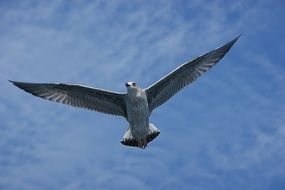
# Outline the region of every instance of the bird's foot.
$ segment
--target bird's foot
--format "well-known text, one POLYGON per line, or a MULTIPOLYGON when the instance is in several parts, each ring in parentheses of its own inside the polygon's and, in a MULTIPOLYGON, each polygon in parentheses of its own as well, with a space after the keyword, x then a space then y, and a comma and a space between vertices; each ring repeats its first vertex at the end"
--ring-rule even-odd
POLYGON ((138 147, 144 149, 147 147, 147 142, 146 138, 141 138, 143 139, 138 139, 138 147))

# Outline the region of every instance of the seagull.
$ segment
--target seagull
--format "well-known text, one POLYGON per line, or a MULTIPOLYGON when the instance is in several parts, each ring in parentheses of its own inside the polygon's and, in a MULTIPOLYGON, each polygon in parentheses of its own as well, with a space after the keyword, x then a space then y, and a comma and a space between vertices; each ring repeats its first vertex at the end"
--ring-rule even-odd
POLYGON ((159 129, 155 127, 155 125, 149 122, 149 118, 153 110, 163 104, 179 91, 196 80, 201 75, 211 68, 223 58, 240 36, 239 36, 222 46, 200 56, 180 66, 147 88, 145 89, 142 88, 134 82, 130 82, 124 83, 127 89, 127 93, 119 93, 102 89, 75 84, 53 83, 32 83, 12 81, 10 80, 14 85, 27 92, 44 99, 69 105, 75 107, 83 108, 108 114, 120 116, 126 119, 129 124, 127 131, 125 132, 121 141, 123 145, 141 148, 143 149, 147 147, 148 143, 157 137, 160 133, 159 129))

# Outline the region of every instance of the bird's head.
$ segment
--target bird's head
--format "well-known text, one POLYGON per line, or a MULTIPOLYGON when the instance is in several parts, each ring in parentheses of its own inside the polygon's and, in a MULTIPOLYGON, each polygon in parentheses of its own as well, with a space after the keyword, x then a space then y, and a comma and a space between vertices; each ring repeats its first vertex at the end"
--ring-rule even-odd
POLYGON ((124 85, 126 85, 128 92, 136 92, 138 89, 138 87, 136 83, 134 82, 128 82, 124 85))
POLYGON ((125 84, 127 88, 133 88, 137 87, 136 83, 134 82, 128 82, 125 84))

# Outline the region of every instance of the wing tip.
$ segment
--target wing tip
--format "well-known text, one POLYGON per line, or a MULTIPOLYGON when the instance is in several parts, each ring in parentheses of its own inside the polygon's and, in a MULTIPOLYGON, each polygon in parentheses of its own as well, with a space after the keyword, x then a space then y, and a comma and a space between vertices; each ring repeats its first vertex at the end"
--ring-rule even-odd
POLYGON ((18 87, 19 87, 19 85, 21 82, 14 81, 12 80, 7 80, 10 82, 14 85, 18 87))
POLYGON ((7 80, 17 87, 27 92, 31 93, 29 90, 29 86, 31 83, 22 82, 10 80, 7 80))
POLYGON ((241 36, 241 34, 239 35, 235 38, 227 43, 219 47, 212 51, 216 51, 219 50, 217 51, 222 50, 224 53, 224 55, 229 51, 236 42, 241 36))
POLYGON ((226 46, 232 47, 241 36, 241 34, 239 35, 235 38, 226 44, 226 46))

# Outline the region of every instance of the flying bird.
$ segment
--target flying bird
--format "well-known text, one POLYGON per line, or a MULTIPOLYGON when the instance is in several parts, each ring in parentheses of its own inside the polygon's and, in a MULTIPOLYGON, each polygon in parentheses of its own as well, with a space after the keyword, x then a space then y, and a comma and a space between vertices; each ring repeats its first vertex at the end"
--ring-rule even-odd
POLYGON ((108 114, 116 115, 124 117, 129 122, 129 127, 123 136, 121 143, 124 145, 142 148, 146 148, 149 142, 156 138, 160 133, 159 129, 155 127, 155 125, 149 122, 149 118, 153 110, 160 106, 168 100, 180 90, 189 84, 195 81, 198 77, 211 68, 220 60, 221 60, 239 38, 239 36, 233 40, 218 48, 202 55, 180 66, 173 71, 145 89, 142 88, 134 82, 127 82, 125 85, 127 89, 127 93, 120 93, 76 84, 50 83, 33 83, 10 81, 16 86, 31 94, 45 99, 70 105, 76 107, 83 108, 108 114))

